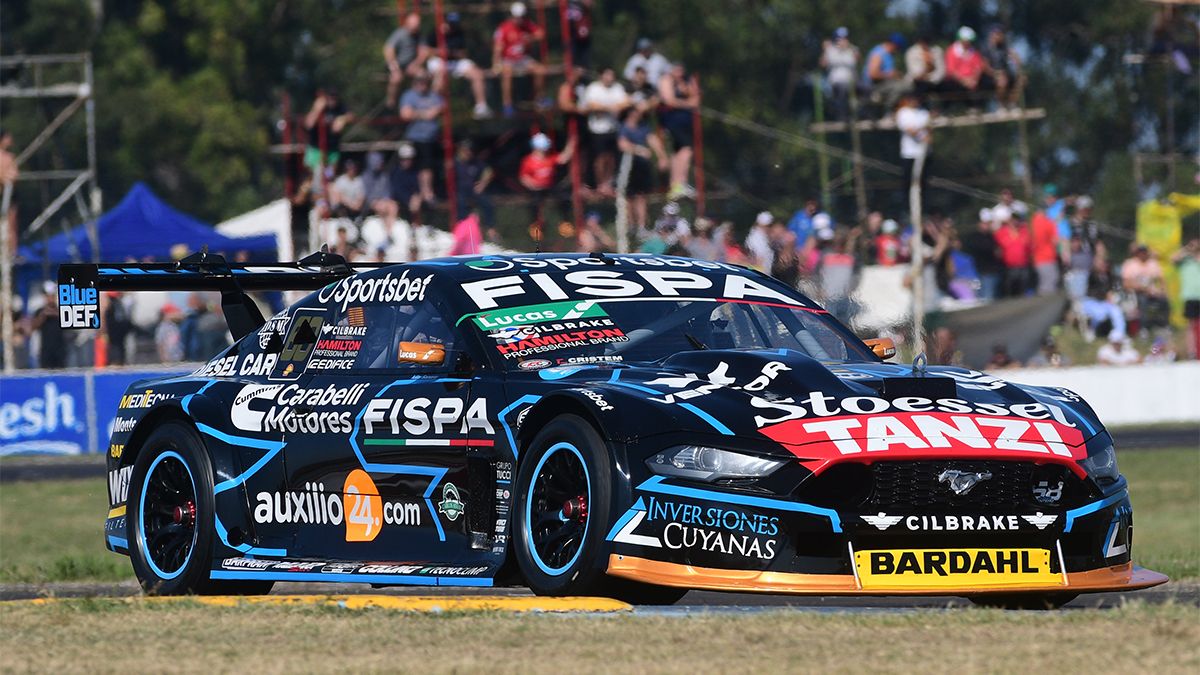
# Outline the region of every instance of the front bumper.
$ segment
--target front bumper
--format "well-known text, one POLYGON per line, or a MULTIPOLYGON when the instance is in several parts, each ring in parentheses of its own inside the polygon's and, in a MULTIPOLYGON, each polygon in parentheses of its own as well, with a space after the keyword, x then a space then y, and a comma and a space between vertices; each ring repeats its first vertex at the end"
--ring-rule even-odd
POLYGON ((1168 576, 1129 563, 1083 572, 1068 572, 1063 575, 1063 583, 1055 586, 1010 584, 980 585, 959 589, 937 586, 879 589, 864 588, 856 575, 814 574, 712 568, 656 561, 627 555, 613 554, 609 557, 608 574, 650 584, 704 590, 819 595, 952 595, 1027 592, 1053 592, 1086 593, 1139 590, 1166 583, 1168 576))

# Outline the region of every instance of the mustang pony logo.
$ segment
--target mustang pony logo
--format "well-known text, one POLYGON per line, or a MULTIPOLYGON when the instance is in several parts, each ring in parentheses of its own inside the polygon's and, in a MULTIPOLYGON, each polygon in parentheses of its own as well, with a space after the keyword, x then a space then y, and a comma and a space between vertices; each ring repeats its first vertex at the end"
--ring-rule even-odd
POLYGON ((992 478, 991 472, 968 472, 956 470, 945 470, 938 477, 939 482, 948 483, 955 495, 963 495, 967 493, 978 483, 992 478))

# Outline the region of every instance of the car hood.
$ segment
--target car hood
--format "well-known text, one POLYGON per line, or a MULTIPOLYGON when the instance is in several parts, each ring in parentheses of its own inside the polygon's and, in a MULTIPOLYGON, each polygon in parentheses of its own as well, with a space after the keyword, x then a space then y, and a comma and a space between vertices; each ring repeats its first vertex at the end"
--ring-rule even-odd
MULTIPOLYGON (((979 455, 993 457, 1025 453, 1076 459, 1086 456, 1083 443, 1103 429, 1089 407, 1074 393, 1061 389, 1016 385, 984 373, 956 367, 863 363, 823 362, 791 350, 700 350, 680 353, 652 366, 621 366, 610 369, 591 366, 562 366, 538 371, 542 380, 562 380, 561 385, 611 392, 612 406, 644 404, 652 408, 651 415, 668 415, 685 431, 772 440, 802 457, 813 455, 832 460, 851 455, 895 454, 945 456, 979 455)), ((633 435, 649 436, 677 425, 649 424, 633 435)))

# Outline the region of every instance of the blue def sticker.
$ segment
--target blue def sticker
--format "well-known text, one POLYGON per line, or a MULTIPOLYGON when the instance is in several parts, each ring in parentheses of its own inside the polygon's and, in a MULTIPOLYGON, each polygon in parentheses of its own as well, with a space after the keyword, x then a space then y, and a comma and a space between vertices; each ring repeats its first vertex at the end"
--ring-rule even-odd
POLYGON ((59 284, 58 291, 60 327, 67 329, 87 329, 98 328, 100 324, 98 294, 98 290, 93 287, 78 288, 73 284, 59 284))

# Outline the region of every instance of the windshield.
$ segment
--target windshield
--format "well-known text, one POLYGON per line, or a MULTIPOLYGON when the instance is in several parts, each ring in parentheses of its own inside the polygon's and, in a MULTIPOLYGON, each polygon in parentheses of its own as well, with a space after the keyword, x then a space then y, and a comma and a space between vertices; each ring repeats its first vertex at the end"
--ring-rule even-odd
POLYGON ((716 299, 625 299, 571 301, 502 309, 473 315, 470 322, 485 335, 485 344, 495 347, 506 368, 525 368, 577 363, 656 361, 680 352, 701 349, 789 349, 829 362, 874 360, 863 344, 822 311, 777 304, 716 299))

